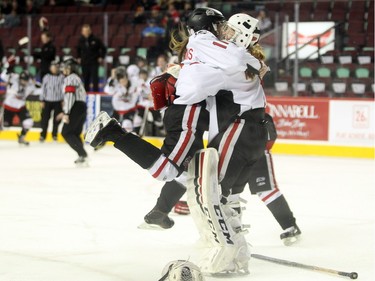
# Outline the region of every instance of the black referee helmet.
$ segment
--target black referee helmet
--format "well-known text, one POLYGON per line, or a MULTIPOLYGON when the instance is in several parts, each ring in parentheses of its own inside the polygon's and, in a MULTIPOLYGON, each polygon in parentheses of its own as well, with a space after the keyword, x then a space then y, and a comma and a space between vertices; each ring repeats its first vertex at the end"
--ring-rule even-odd
POLYGON ((79 74, 79 67, 77 61, 72 58, 70 58, 66 60, 62 63, 62 69, 68 72, 68 74, 74 73, 79 74))

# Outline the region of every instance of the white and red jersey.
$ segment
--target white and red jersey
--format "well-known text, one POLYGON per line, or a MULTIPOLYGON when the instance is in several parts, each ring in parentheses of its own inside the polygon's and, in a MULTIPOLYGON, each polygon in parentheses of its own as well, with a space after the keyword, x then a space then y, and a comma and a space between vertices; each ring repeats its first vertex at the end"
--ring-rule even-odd
POLYGON ((80 77, 77 74, 73 73, 64 78, 63 88, 64 94, 64 99, 63 110, 65 114, 70 114, 70 112, 75 102, 86 102, 86 92, 80 77))
POLYGON ((139 98, 138 101, 138 107, 144 108, 148 107, 149 108, 153 106, 153 103, 151 97, 150 81, 144 81, 144 79, 139 78, 137 83, 136 90, 137 93, 139 98))
POLYGON ((111 77, 109 78, 108 78, 103 90, 104 92, 105 93, 109 95, 114 95, 115 91, 116 88, 119 83, 117 79, 111 77))
POLYGON ((131 111, 135 111, 138 99, 138 95, 135 87, 131 86, 127 88, 118 83, 115 87, 114 85, 113 93, 112 102, 113 109, 118 112, 124 114, 131 111))
POLYGON ((257 70, 261 68, 260 61, 248 53, 245 48, 236 46, 233 42, 221 41, 211 33, 207 31, 200 31, 189 37, 189 42, 187 45, 185 58, 176 85, 176 95, 179 97, 175 99, 174 103, 179 104, 192 104, 200 102, 206 99, 207 97, 216 95, 219 90, 229 90, 233 92, 233 101, 241 106, 241 110, 240 114, 248 110, 265 106, 265 95, 260 80, 257 76, 252 80, 246 80, 245 71, 249 65, 257 70))
POLYGON ((6 94, 5 99, 3 103, 5 109, 16 112, 20 111, 26 104, 26 99, 29 95, 33 94, 37 95, 41 93, 38 91, 34 84, 31 80, 24 86, 19 83, 19 74, 15 73, 7 73, 5 69, 1 74, 1 79, 7 83, 6 90, 6 94))

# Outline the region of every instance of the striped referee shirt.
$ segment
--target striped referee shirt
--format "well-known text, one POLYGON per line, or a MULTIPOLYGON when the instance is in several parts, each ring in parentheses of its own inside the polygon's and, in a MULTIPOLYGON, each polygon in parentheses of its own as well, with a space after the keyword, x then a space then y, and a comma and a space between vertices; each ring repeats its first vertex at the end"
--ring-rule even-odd
POLYGON ((64 91, 64 103, 63 110, 65 114, 70 114, 70 112, 75 102, 86 102, 86 92, 80 77, 77 74, 73 73, 64 78, 64 83, 63 87, 64 91))
POLYGON ((64 80, 64 75, 61 74, 59 75, 46 74, 43 78, 42 83, 42 99, 43 101, 52 102, 62 101, 64 98, 63 86, 64 80))

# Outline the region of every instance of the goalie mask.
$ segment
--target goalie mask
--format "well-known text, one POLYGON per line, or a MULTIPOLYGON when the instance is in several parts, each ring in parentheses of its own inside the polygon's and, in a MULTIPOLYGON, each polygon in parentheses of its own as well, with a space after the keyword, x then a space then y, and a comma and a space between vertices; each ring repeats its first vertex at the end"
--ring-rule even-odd
POLYGON ((234 15, 230 17, 227 23, 227 27, 224 32, 224 36, 226 40, 234 42, 237 46, 241 46, 247 48, 254 45, 259 39, 259 32, 257 37, 255 34, 257 28, 258 20, 246 14, 240 13, 234 15), (252 38, 255 36, 257 38, 252 38))
POLYGON ((190 35, 201 30, 206 30, 212 32, 216 36, 218 36, 219 26, 221 23, 225 22, 225 18, 221 12, 215 9, 211 8, 196 8, 190 15, 187 21, 187 25, 190 35))
POLYGON ((176 260, 168 263, 164 268, 162 272, 162 278, 158 281, 203 281, 205 280, 198 266, 186 260, 176 260))

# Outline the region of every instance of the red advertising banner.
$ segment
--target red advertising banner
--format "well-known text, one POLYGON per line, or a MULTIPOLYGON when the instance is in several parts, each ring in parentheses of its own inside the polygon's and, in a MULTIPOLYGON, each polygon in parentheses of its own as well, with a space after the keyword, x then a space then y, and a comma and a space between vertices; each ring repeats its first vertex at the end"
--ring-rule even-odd
POLYGON ((329 99, 300 98, 282 97, 267 97, 267 111, 274 119, 278 134, 278 138, 283 139, 310 140, 328 141, 328 128, 329 106, 329 99))

